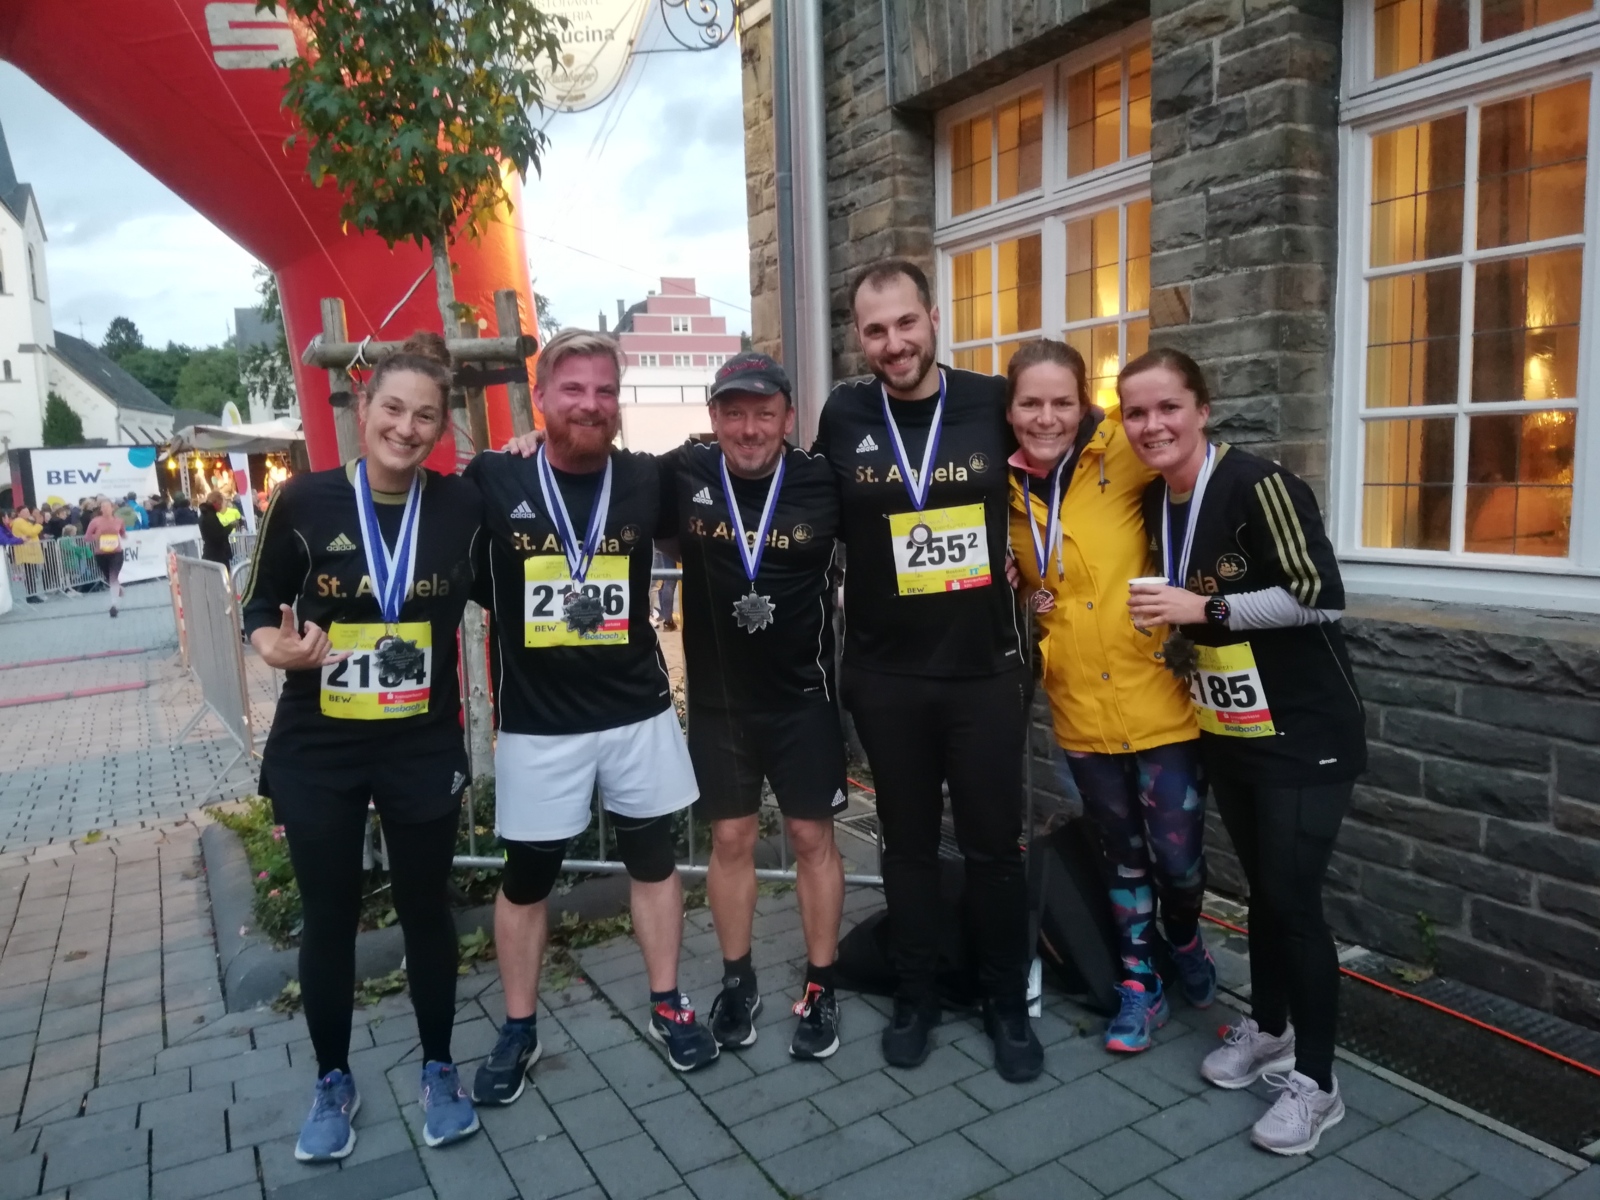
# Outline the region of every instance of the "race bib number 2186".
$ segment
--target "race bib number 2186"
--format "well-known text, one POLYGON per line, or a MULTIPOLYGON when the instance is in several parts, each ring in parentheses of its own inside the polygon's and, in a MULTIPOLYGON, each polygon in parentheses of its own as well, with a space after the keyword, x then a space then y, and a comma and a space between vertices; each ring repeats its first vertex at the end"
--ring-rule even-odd
POLYGON ((584 584, 575 584, 563 555, 539 555, 524 560, 524 646, 530 648, 622 644, 629 642, 629 558, 624 555, 606 555, 593 557, 584 584), (592 630, 584 632, 572 627, 568 620, 568 601, 575 594, 582 594, 600 602, 600 620, 592 630))

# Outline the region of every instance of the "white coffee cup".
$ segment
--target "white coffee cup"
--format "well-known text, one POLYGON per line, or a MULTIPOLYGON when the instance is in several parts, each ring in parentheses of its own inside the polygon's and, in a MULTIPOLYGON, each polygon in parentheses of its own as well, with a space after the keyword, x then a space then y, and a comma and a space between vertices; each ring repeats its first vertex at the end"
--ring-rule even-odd
POLYGON ((1132 578, 1128 582, 1130 588, 1140 586, 1168 586, 1168 580, 1164 577, 1150 576, 1132 578))

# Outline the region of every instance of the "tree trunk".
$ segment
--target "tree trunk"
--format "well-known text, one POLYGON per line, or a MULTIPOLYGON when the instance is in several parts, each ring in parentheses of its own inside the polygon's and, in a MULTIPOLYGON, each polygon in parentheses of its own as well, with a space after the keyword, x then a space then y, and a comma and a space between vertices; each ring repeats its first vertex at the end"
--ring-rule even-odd
MULTIPOLYGON (((475 795, 494 779, 493 726, 487 653, 488 620, 485 612, 478 604, 468 601, 460 628, 464 679, 467 748, 475 795)), ((454 288, 447 239, 441 236, 431 242, 438 305, 444 334, 448 338, 457 328, 454 288)), ((456 408, 460 393, 452 391, 450 398, 452 427, 458 447, 464 444, 480 451, 486 447, 472 446, 465 403, 456 408)), ((475 853, 476 830, 471 835, 472 849, 475 853)), ((475 813, 468 827, 476 825, 475 813)))

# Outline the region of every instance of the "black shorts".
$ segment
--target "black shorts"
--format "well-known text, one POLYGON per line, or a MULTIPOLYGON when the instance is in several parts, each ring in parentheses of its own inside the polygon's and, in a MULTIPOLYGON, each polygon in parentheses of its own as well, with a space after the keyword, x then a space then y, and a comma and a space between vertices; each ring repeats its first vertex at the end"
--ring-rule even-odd
POLYGON ((110 581, 114 569, 120 569, 124 564, 124 553, 121 549, 110 553, 94 555, 94 561, 103 579, 110 581))
POLYGON ((351 805, 364 809, 371 799, 382 819, 407 825, 439 819, 460 807, 469 777, 466 750, 459 742, 414 754, 394 753, 381 741, 369 745, 353 742, 348 759, 332 761, 324 750, 311 761, 297 756, 286 744, 269 744, 264 754, 258 790, 272 801, 276 823, 306 826, 335 825, 351 805))
POLYGON ((784 817, 825 821, 842 812, 846 803, 845 750, 838 711, 832 703, 818 701, 793 710, 770 712, 732 712, 727 710, 690 708, 688 723, 688 746, 700 793, 695 812, 703 818, 712 821, 754 815, 759 809, 763 777, 770 783, 784 817))

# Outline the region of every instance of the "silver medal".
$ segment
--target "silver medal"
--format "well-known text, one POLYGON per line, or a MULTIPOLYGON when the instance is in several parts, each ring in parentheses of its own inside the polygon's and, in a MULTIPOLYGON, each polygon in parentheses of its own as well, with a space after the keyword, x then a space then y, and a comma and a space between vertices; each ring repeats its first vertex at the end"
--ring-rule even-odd
POLYGON ((567 627, 569 631, 584 634, 591 634, 597 631, 604 617, 604 607, 600 596, 579 591, 575 589, 567 595, 564 606, 567 627))
POLYGON ((753 589, 752 592, 736 600, 733 606, 735 621, 738 626, 752 633, 764 628, 773 622, 775 606, 769 597, 757 594, 753 589))

